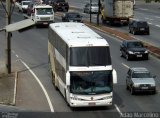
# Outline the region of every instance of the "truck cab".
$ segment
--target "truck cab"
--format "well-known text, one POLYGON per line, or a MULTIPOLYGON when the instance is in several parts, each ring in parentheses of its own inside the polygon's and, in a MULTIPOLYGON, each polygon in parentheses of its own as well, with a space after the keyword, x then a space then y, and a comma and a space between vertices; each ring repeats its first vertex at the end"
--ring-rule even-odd
POLYGON ((49 25, 49 24, 54 22, 54 12, 52 6, 43 4, 39 4, 41 5, 35 5, 33 11, 32 15, 31 13, 31 18, 35 23, 37 25, 49 25))

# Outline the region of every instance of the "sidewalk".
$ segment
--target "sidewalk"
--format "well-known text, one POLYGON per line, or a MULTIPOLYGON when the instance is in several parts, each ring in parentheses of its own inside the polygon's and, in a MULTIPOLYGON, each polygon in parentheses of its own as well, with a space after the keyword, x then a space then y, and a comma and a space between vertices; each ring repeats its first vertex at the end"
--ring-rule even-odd
POLYGON ((9 75, 1 74, 0 77, 0 104, 11 105, 15 105, 16 87, 17 75, 16 73, 12 73, 9 75))

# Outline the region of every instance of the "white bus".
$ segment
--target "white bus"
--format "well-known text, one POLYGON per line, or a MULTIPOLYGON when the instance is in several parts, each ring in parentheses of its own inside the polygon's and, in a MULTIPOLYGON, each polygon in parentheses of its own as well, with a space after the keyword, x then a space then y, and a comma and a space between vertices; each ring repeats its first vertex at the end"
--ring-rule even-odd
POLYGON ((113 83, 117 83, 117 76, 116 71, 112 68, 110 52, 109 45, 105 39, 100 36, 88 27, 82 23, 54 23, 50 24, 48 34, 48 47, 49 65, 50 69, 49 69, 51 73, 54 86, 60 91, 66 100, 69 106, 73 107, 106 106, 111 106, 113 99, 113 83))

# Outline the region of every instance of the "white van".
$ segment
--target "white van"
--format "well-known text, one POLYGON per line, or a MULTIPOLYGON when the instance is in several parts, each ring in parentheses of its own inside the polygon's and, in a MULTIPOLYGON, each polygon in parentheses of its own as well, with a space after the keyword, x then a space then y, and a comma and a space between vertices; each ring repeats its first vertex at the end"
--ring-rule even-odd
POLYGON ((33 21, 34 21, 36 25, 49 25, 49 24, 54 22, 54 12, 52 6, 43 4, 39 5, 35 5, 34 8, 33 13, 31 15, 31 19, 33 19, 33 21))

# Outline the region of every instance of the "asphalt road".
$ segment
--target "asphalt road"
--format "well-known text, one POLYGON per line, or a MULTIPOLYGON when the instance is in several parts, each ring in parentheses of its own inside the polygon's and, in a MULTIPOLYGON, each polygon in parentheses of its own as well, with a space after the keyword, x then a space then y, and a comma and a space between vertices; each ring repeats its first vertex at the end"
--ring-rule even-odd
MULTIPOLYGON (((87 113, 88 117, 106 117, 106 113, 115 113, 116 116, 121 112, 159 112, 160 106, 160 100, 159 102, 160 94, 160 72, 159 74, 160 66, 160 61, 156 58, 151 55, 148 61, 137 60, 133 61, 127 61, 123 58, 121 58, 119 50, 120 42, 117 38, 111 37, 109 35, 96 31, 98 33, 108 41, 110 45, 110 49, 112 58, 113 67, 117 70, 118 76, 118 84, 114 86, 114 103, 113 107, 84 108, 80 109, 73 110, 68 107, 60 92, 55 90, 54 86, 52 85, 50 76, 48 72, 47 42, 47 38, 48 28, 33 28, 29 30, 21 33, 17 31, 13 32, 12 43, 12 54, 17 61, 16 62, 17 68, 16 68, 19 73, 18 87, 16 103, 16 108, 4 107, 0 105, 0 111, 8 111, 12 110, 21 111, 21 110, 29 112, 29 111, 40 112, 62 112, 87 113), (131 96, 130 92, 125 89, 125 80, 128 67, 145 67, 149 69, 153 75, 157 76, 156 82, 158 87, 157 90, 158 90, 157 94, 153 95, 143 94, 145 95, 137 95, 131 96), (42 87, 37 80, 38 79, 43 86, 42 87), (44 93, 43 87, 47 91, 44 93), (49 99, 46 98, 48 94, 49 99), (49 105, 49 101, 52 103, 49 105)), ((13 17, 13 22, 23 20, 22 14, 15 11, 13 17)), ((5 24, 4 17, 0 21, 5 24)), ((56 22, 59 22, 59 18, 56 18, 56 22)), ((80 117, 80 115, 76 115, 76 117, 80 117)), ((0 36, 4 34, 0 33, 0 36)))
MULTIPOLYGON (((104 24, 107 26, 123 32, 126 33, 127 33, 132 36, 138 38, 138 39, 151 44, 157 47, 160 47, 159 33, 160 27, 160 23, 159 25, 160 19, 160 13, 159 11, 160 7, 160 3, 153 3, 155 2, 150 3, 146 3, 143 1, 136 1, 136 4, 134 12, 134 18, 132 19, 146 21, 149 23, 150 29, 150 35, 135 35, 129 34, 128 26, 124 26, 118 25, 111 26, 108 24, 104 24)), ((89 14, 84 14, 83 11, 84 6, 87 1, 86 1, 82 0, 67 0, 71 6, 77 8, 74 10, 79 9, 76 11, 81 12, 85 19, 89 19, 89 14)), ((92 15, 92 22, 95 22, 96 24, 96 15, 92 15)), ((93 2, 97 2, 97 0, 93 0, 93 2)), ((88 1, 89 3, 90 1, 88 0, 88 1)))

